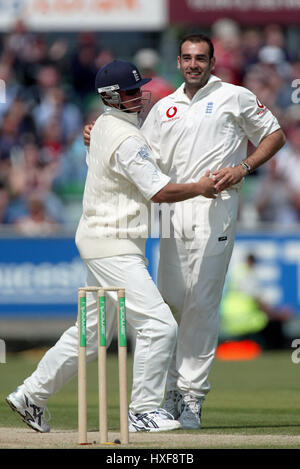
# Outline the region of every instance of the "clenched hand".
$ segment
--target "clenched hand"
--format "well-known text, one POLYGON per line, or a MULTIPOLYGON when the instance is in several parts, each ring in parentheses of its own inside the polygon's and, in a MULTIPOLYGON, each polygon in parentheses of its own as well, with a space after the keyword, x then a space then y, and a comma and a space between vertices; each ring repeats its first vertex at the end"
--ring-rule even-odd
POLYGON ((198 182, 201 186, 201 195, 207 198, 211 198, 215 199, 218 191, 216 189, 214 179, 210 177, 210 172, 211 171, 207 170, 204 176, 202 176, 198 182))
POLYGON ((217 193, 221 192, 221 191, 226 189, 233 185, 238 183, 246 174, 246 172, 241 165, 234 167, 229 167, 223 168, 218 170, 213 173, 214 188, 217 193))

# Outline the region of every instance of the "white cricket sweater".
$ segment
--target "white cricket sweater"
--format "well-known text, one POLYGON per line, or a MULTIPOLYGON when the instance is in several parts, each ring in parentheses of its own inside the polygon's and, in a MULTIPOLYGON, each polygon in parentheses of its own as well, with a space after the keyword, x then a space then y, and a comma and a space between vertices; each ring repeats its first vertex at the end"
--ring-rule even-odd
POLYGON ((109 107, 96 121, 92 129, 89 151, 87 155, 88 170, 83 199, 83 211, 76 234, 75 242, 82 258, 87 259, 128 254, 145 254, 145 242, 148 235, 148 223, 149 203, 134 184, 113 170, 112 157, 117 149, 128 137, 137 136, 143 140, 141 132, 137 127, 138 122, 136 114, 125 113, 109 107))

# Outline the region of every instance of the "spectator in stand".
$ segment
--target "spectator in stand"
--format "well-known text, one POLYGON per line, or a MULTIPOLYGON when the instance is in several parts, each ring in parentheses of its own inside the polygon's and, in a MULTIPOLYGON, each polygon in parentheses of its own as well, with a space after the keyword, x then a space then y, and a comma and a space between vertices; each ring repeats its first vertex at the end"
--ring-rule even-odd
POLYGON ((264 39, 264 44, 267 46, 275 47, 279 48, 283 52, 283 56, 284 60, 290 60, 291 58, 288 49, 286 45, 286 41, 284 33, 280 25, 276 24, 270 24, 265 27, 263 31, 264 39))
POLYGON ((7 214, 7 209, 9 201, 8 192, 6 185, 4 181, 0 179, 0 231, 1 229, 1 225, 6 223, 7 221, 6 212, 7 214))
POLYGON ((33 193, 27 200, 27 213, 23 217, 19 217, 15 222, 15 227, 18 232, 26 236, 35 236, 48 235, 56 232, 59 226, 56 221, 52 218, 47 213, 46 207, 43 198, 43 194, 38 194, 33 193))
POLYGON ((19 19, 12 28, 11 32, 4 36, 2 56, 11 61, 17 80, 20 83, 25 87, 32 86, 35 82, 35 78, 33 78, 36 72, 36 67, 40 66, 41 56, 36 57, 36 48, 37 35, 28 32, 23 21, 19 19))
POLYGON ((94 88, 94 78, 97 71, 96 61, 97 51, 95 37, 92 33, 83 33, 78 35, 78 44, 71 60, 71 75, 72 83, 75 92, 80 99, 83 106, 84 102, 94 88))
POLYGON ((289 196, 289 201, 297 216, 296 220, 300 223, 300 150, 300 125, 291 128, 287 132, 287 137, 288 143, 278 154, 275 160, 276 164, 276 171, 281 174, 289 196))
POLYGON ((0 78, 4 81, 5 85, 5 102, 0 101, 0 125, 4 115, 8 112, 18 95, 20 88, 20 84, 17 83, 15 79, 14 73, 10 59, 0 58, 0 78))
POLYGON ((16 145, 17 137, 17 124, 16 120, 12 118, 8 111, 4 116, 0 128, 0 174, 1 190, 7 190, 7 182, 10 174, 11 166, 11 162, 10 158, 11 152, 16 145))
MULTIPOLYGON (((291 70, 289 63, 285 59, 284 51, 280 48, 276 46, 263 46, 259 52, 258 56, 259 62, 263 70, 268 74, 269 74, 275 71, 277 76, 278 75, 284 79, 290 78, 290 74, 291 70)), ((268 79, 272 79, 272 75, 268 75, 268 79)))
MULTIPOLYGON (((5 172, 9 170, 10 165, 12 162, 14 152, 23 145, 27 135, 34 134, 35 130, 34 124, 26 106, 25 102, 18 99, 16 99, 12 104, 10 108, 3 117, 0 129, 0 148, 1 170, 5 172)), ((3 174, 1 171, 1 175, 3 178, 3 174)))
POLYGON ((291 65, 286 61, 288 55, 285 44, 285 38, 280 28, 275 25, 270 25, 259 32, 252 30, 247 30, 243 35, 243 51, 246 73, 244 74, 243 85, 256 93, 260 100, 281 120, 281 111, 289 105, 291 100, 291 89, 292 69, 291 65))
POLYGON ((276 169, 276 163, 274 158, 273 161, 266 164, 266 173, 259 178, 258 185, 254 202, 259 221, 270 224, 274 223, 278 225, 290 225, 296 223, 297 219, 297 215, 290 203, 287 187, 284 183, 284 180, 282 176, 276 169))
POLYGON ((63 156, 65 148, 64 143, 62 137, 62 130, 59 123, 54 117, 52 120, 48 122, 42 130, 41 135, 41 143, 44 160, 46 164, 57 163, 63 156))
POLYGON ((115 55, 114 54, 111 50, 107 49, 102 49, 104 50, 100 50, 100 51, 96 57, 95 62, 97 69, 99 69, 103 66, 111 62, 115 59, 115 55))
MULTIPOLYGON (((284 118, 283 125, 284 129, 285 129, 287 133, 289 129, 300 126, 300 108, 299 104, 291 104, 285 109, 284 114, 284 118)), ((299 92, 300 93, 300 89, 299 92)))
POLYGON ((2 163, 7 160, 9 163, 10 154, 12 150, 15 146, 19 144, 20 137, 18 133, 18 125, 19 121, 12 113, 8 111, 3 117, 1 126, 0 135, 0 141, 1 161, 2 163))
POLYGON ((48 48, 45 36, 41 35, 37 36, 33 36, 30 43, 28 43, 28 46, 24 52, 24 55, 19 54, 16 59, 14 63, 14 67, 17 75, 25 88, 28 88, 36 84, 36 78, 38 74, 41 67, 45 67, 51 65, 51 61, 48 56, 48 48))
POLYGON ((300 187, 299 183, 300 177, 300 120, 297 126, 290 127, 287 131, 287 144, 281 149, 273 160, 266 165, 267 173, 261 178, 256 200, 256 207, 260 220, 264 222, 283 224, 290 225, 300 222, 300 187))
POLYGON ((61 87, 51 87, 46 93, 40 105, 34 108, 33 113, 36 127, 41 134, 48 127, 51 122, 60 128, 60 133, 59 137, 62 142, 66 143, 71 142, 74 136, 80 132, 82 125, 81 112, 77 106, 67 101, 64 91, 61 87))
POLYGON ((160 58, 157 52, 152 49, 146 48, 138 51, 134 58, 134 62, 137 66, 141 72, 142 76, 146 78, 151 78, 151 82, 148 83, 146 89, 151 91, 151 97, 150 108, 158 101, 162 98, 174 92, 175 90, 171 84, 161 75, 158 73, 158 69, 160 62, 160 58))
POLYGON ((49 90, 55 87, 62 87, 59 71, 55 66, 49 65, 45 66, 41 66, 37 72, 36 77, 36 81, 32 86, 22 90, 22 97, 29 105, 31 109, 35 109, 35 107, 40 105, 43 101, 49 90))
MULTIPOLYGON (((297 101, 300 97, 299 84, 298 85, 298 91, 292 88, 292 84, 295 80, 299 80, 300 76, 300 59, 295 61, 289 64, 290 70, 290 75, 288 80, 286 80, 284 84, 279 91, 277 98, 277 104, 280 109, 288 110, 293 100, 292 93, 293 95, 293 91, 296 91, 296 95, 297 101)), ((299 109, 299 104, 297 106, 299 109)))
POLYGON ((212 41, 214 45, 216 61, 216 66, 214 72, 221 79, 236 85, 242 85, 242 79, 243 58, 241 44, 242 36, 238 25, 235 21, 225 18, 217 21, 212 25, 212 41))
MULTIPOLYGON (((35 142, 29 141, 20 148, 18 154, 15 155, 13 164, 10 172, 11 176, 10 180, 12 183, 12 192, 15 193, 13 181, 23 181, 21 185, 23 193, 28 194, 33 191, 47 191, 51 190, 52 185, 55 174, 55 170, 48 161, 46 161, 42 152, 35 142)), ((20 187, 19 182, 16 186, 20 187)))
POLYGON ((242 50, 244 69, 245 72, 242 71, 243 74, 248 71, 250 67, 258 62, 258 55, 260 50, 263 45, 263 40, 262 33, 259 29, 253 28, 249 28, 244 31, 241 36, 242 40, 242 50))
POLYGON ((53 43, 49 44, 48 56, 51 64, 55 66, 55 67, 59 72, 61 79, 64 84, 68 83, 70 78, 69 74, 70 68, 70 44, 67 39, 63 38, 57 38, 53 43))
POLYGON ((280 122, 283 120, 282 111, 278 104, 279 102, 283 87, 287 84, 287 80, 290 80, 288 72, 289 70, 289 65, 284 60, 282 50, 274 46, 265 46, 259 51, 258 58, 258 62, 250 67, 249 68, 243 79, 243 85, 255 93, 260 101, 275 114, 280 122))
POLYGON ((261 96, 265 96, 265 90, 268 89, 268 82, 267 78, 263 73, 260 67, 256 64, 252 66, 251 66, 247 72, 244 76, 243 81, 243 86, 255 93, 258 97, 262 100, 261 96))
MULTIPOLYGON (((78 213, 81 213, 81 201, 84 188, 84 182, 86 178, 87 171, 86 156, 86 148, 83 141, 81 133, 75 137, 73 141, 69 143, 63 156, 59 161, 53 187, 55 191, 63 197, 72 197, 78 200, 79 205, 78 208, 78 213)), ((87 122, 95 121, 94 115, 91 115, 92 119, 87 122)))
POLYGON ((7 181, 8 186, 9 202, 6 213, 6 218, 8 223, 17 223, 19 219, 23 218, 28 215, 29 206, 28 201, 31 197, 33 193, 38 193, 44 201, 45 207, 50 218, 54 219, 61 224, 64 220, 64 208, 61 202, 52 191, 53 181, 57 172, 57 165, 53 164, 45 164, 41 150, 34 142, 28 142, 22 147, 15 150, 7 181))
POLYGON ((29 51, 32 46, 34 35, 27 31, 25 23, 20 19, 12 26, 11 32, 4 38, 4 52, 10 52, 17 58, 23 58, 29 55, 29 51))

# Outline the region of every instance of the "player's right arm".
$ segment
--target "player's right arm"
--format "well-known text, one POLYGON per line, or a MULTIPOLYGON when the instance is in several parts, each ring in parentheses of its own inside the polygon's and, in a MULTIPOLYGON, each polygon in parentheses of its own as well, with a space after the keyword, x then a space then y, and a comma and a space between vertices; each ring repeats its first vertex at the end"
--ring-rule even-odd
MULTIPOLYGON (((155 203, 170 203, 182 201, 201 195, 207 198, 216 198, 217 193, 215 187, 213 179, 210 176, 210 171, 207 171, 203 177, 198 181, 194 183, 177 184, 169 182, 151 197, 150 200, 155 203)), ((85 126, 83 133, 85 146, 89 146, 90 142, 90 133, 94 123, 85 126)), ((154 157, 151 164, 155 166, 154 170, 159 173, 159 169, 156 165, 154 157)), ((129 167, 128 162, 124 162, 124 169, 128 174, 129 167)), ((129 176, 132 181, 140 188, 132 176, 133 175, 126 174, 127 178, 129 176)), ((143 167, 142 179, 146 176, 145 169, 143 167)), ((149 148, 149 153, 153 153, 150 150, 149 148)))
POLYGON ((201 195, 207 198, 216 198, 217 193, 215 188, 213 179, 210 176, 210 171, 207 171, 203 177, 198 181, 194 183, 190 183, 180 184, 170 182, 167 184, 158 192, 150 199, 156 203, 169 203, 183 201, 201 195))
POLYGON ((145 198, 155 203, 170 203, 183 201, 201 195, 208 198, 215 198, 217 194, 214 185, 214 180, 210 177, 210 172, 208 169, 204 176, 197 182, 181 184, 171 182, 170 177, 161 172, 156 162, 152 151, 145 141, 136 137, 128 137, 120 146, 116 151, 114 157, 111 162, 112 169, 122 175, 136 185, 145 198))

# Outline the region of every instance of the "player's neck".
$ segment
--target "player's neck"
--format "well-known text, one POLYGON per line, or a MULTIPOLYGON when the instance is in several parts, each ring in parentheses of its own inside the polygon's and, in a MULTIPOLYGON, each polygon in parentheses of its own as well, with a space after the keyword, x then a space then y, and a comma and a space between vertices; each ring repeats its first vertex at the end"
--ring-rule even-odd
POLYGON ((187 83, 185 83, 184 92, 190 100, 192 100, 196 93, 201 89, 207 84, 208 80, 203 84, 194 86, 187 83))
POLYGON ((192 100, 194 96, 200 88, 196 88, 188 86, 189 85, 185 84, 184 91, 184 92, 189 99, 192 100))

